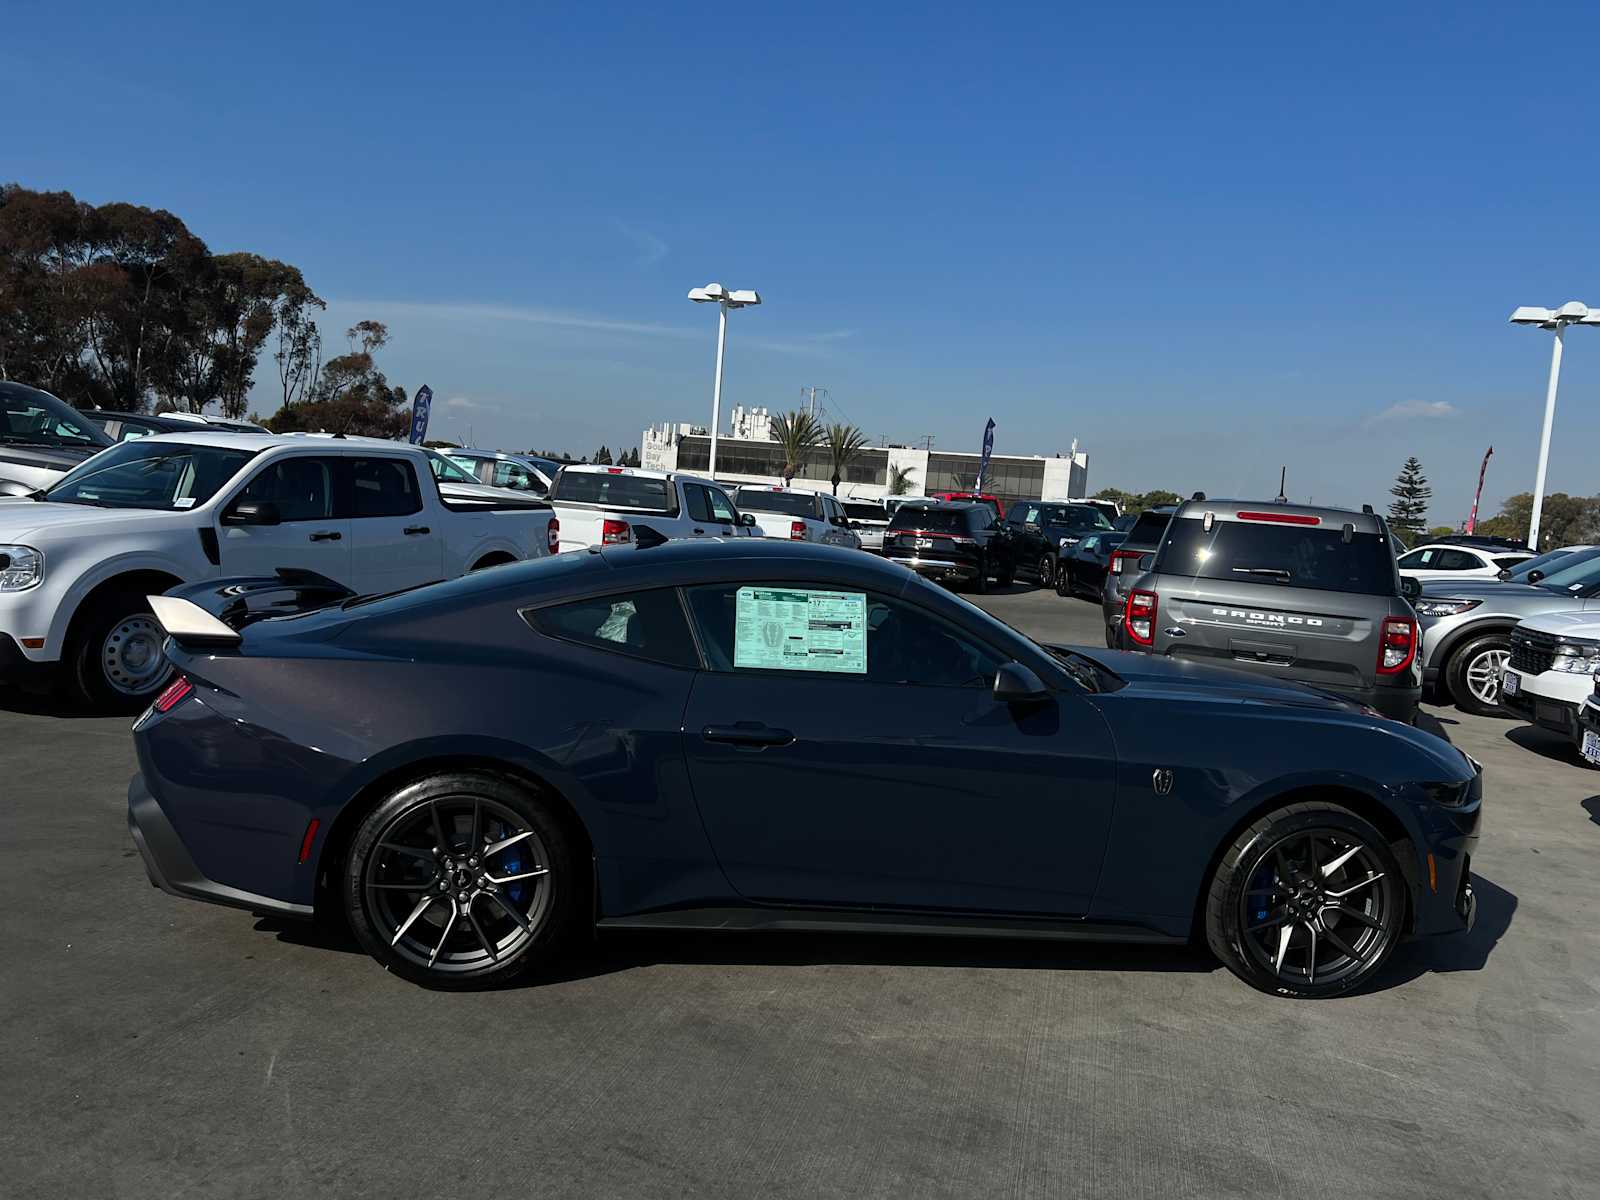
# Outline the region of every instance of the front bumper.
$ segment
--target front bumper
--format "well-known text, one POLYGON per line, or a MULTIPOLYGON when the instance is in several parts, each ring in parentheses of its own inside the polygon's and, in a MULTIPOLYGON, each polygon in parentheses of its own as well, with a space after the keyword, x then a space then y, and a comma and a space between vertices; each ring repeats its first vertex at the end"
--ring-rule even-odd
POLYGON ((888 556, 890 560, 929 578, 973 580, 977 577, 978 569, 975 563, 897 555, 888 556))
POLYGON ((1580 711, 1592 692, 1593 684, 1591 675, 1549 671, 1537 675, 1507 671, 1518 675, 1518 691, 1514 694, 1508 693, 1502 685, 1499 704, 1507 711, 1536 726, 1562 735, 1576 742, 1581 740, 1580 711))
POLYGON ((22 686, 40 686, 52 681, 58 663, 31 659, 14 638, 9 634, 0 632, 0 683, 22 686))
POLYGON ((131 836, 140 853, 152 884, 172 895, 291 918, 308 919, 314 916, 313 908, 237 889, 210 879, 200 871, 176 830, 145 784, 143 776, 136 774, 130 782, 128 796, 128 823, 131 836))

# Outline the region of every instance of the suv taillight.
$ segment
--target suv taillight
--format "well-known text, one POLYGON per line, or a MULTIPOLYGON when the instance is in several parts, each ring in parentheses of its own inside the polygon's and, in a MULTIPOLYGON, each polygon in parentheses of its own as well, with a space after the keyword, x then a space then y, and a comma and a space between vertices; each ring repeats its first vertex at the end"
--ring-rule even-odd
POLYGON ((187 678, 180 675, 157 697, 152 706, 155 712, 165 714, 193 691, 193 685, 187 678))
POLYGON ((790 530, 790 540, 807 540, 807 529, 804 521, 800 520, 792 520, 790 530))
POLYGON ((560 528, 558 518, 552 515, 547 532, 547 546, 549 554, 554 555, 560 552, 559 540, 560 528))
POLYGON ((1380 675, 1396 675, 1408 669, 1415 659, 1418 639, 1418 629, 1416 621, 1409 617, 1388 616, 1382 621, 1380 647, 1376 669, 1380 675))
POLYGON ((1112 574, 1121 575, 1124 571, 1123 563, 1130 560, 1135 561, 1141 557, 1141 553, 1136 551, 1125 551, 1119 550, 1114 552, 1109 568, 1112 574))
POLYGON ((1158 596, 1154 592, 1137 589, 1130 593, 1125 608, 1124 627, 1130 638, 1137 644, 1147 646, 1153 645, 1155 624, 1158 606, 1158 596))
POLYGON ((631 541, 631 531, 627 522, 611 519, 603 519, 601 545, 625 544, 631 541))

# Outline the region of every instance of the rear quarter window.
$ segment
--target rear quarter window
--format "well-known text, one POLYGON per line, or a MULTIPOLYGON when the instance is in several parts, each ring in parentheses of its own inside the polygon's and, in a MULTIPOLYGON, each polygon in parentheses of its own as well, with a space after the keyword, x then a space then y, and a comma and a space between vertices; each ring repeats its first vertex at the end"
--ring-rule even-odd
POLYGON ((1384 538, 1374 533, 1355 533, 1347 543, 1339 526, 1311 527, 1217 519, 1208 533, 1200 518, 1172 520, 1155 562, 1156 573, 1239 583, 1262 584, 1371 595, 1394 595, 1397 588, 1392 552, 1384 538))

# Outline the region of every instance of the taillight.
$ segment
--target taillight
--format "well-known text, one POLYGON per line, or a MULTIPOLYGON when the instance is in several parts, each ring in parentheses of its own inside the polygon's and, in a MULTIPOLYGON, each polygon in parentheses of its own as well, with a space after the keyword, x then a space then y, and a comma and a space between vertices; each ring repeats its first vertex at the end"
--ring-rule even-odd
POLYGON ((558 518, 552 516, 547 530, 547 546, 549 554, 553 555, 559 553, 559 542, 560 528, 558 518))
POLYGON ((792 520, 790 530, 790 540, 807 540, 807 529, 803 520, 792 520))
POLYGON ((193 685, 188 679, 180 675, 158 696, 152 707, 156 712, 165 714, 193 691, 193 685))
POLYGON ((1141 557, 1140 552, 1132 551, 1116 551, 1113 555, 1109 568, 1112 574, 1120 575, 1124 573, 1123 563, 1132 560, 1136 560, 1141 557))
POLYGON ((1158 597, 1156 593, 1136 588, 1129 594, 1125 609, 1124 626, 1130 638, 1137 644, 1147 646, 1153 645, 1155 624, 1158 606, 1158 597))
POLYGON ((608 545, 624 544, 631 541, 631 531, 627 522, 611 519, 603 519, 601 545, 608 545))
POLYGON ((1411 666, 1416 656, 1418 636, 1418 627, 1414 618, 1389 616, 1382 621, 1380 650, 1377 663, 1378 674, 1391 675, 1401 673, 1411 666))

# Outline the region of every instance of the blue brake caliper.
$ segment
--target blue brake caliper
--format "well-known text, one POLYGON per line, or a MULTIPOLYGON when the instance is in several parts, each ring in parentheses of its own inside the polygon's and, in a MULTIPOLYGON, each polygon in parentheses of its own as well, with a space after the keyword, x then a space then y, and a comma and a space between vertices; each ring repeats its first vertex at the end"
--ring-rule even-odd
POLYGON ((1270 914, 1269 898, 1274 876, 1272 867, 1263 864, 1258 870, 1251 882, 1249 891, 1258 895, 1258 903, 1252 921, 1258 923, 1265 920, 1270 914))

